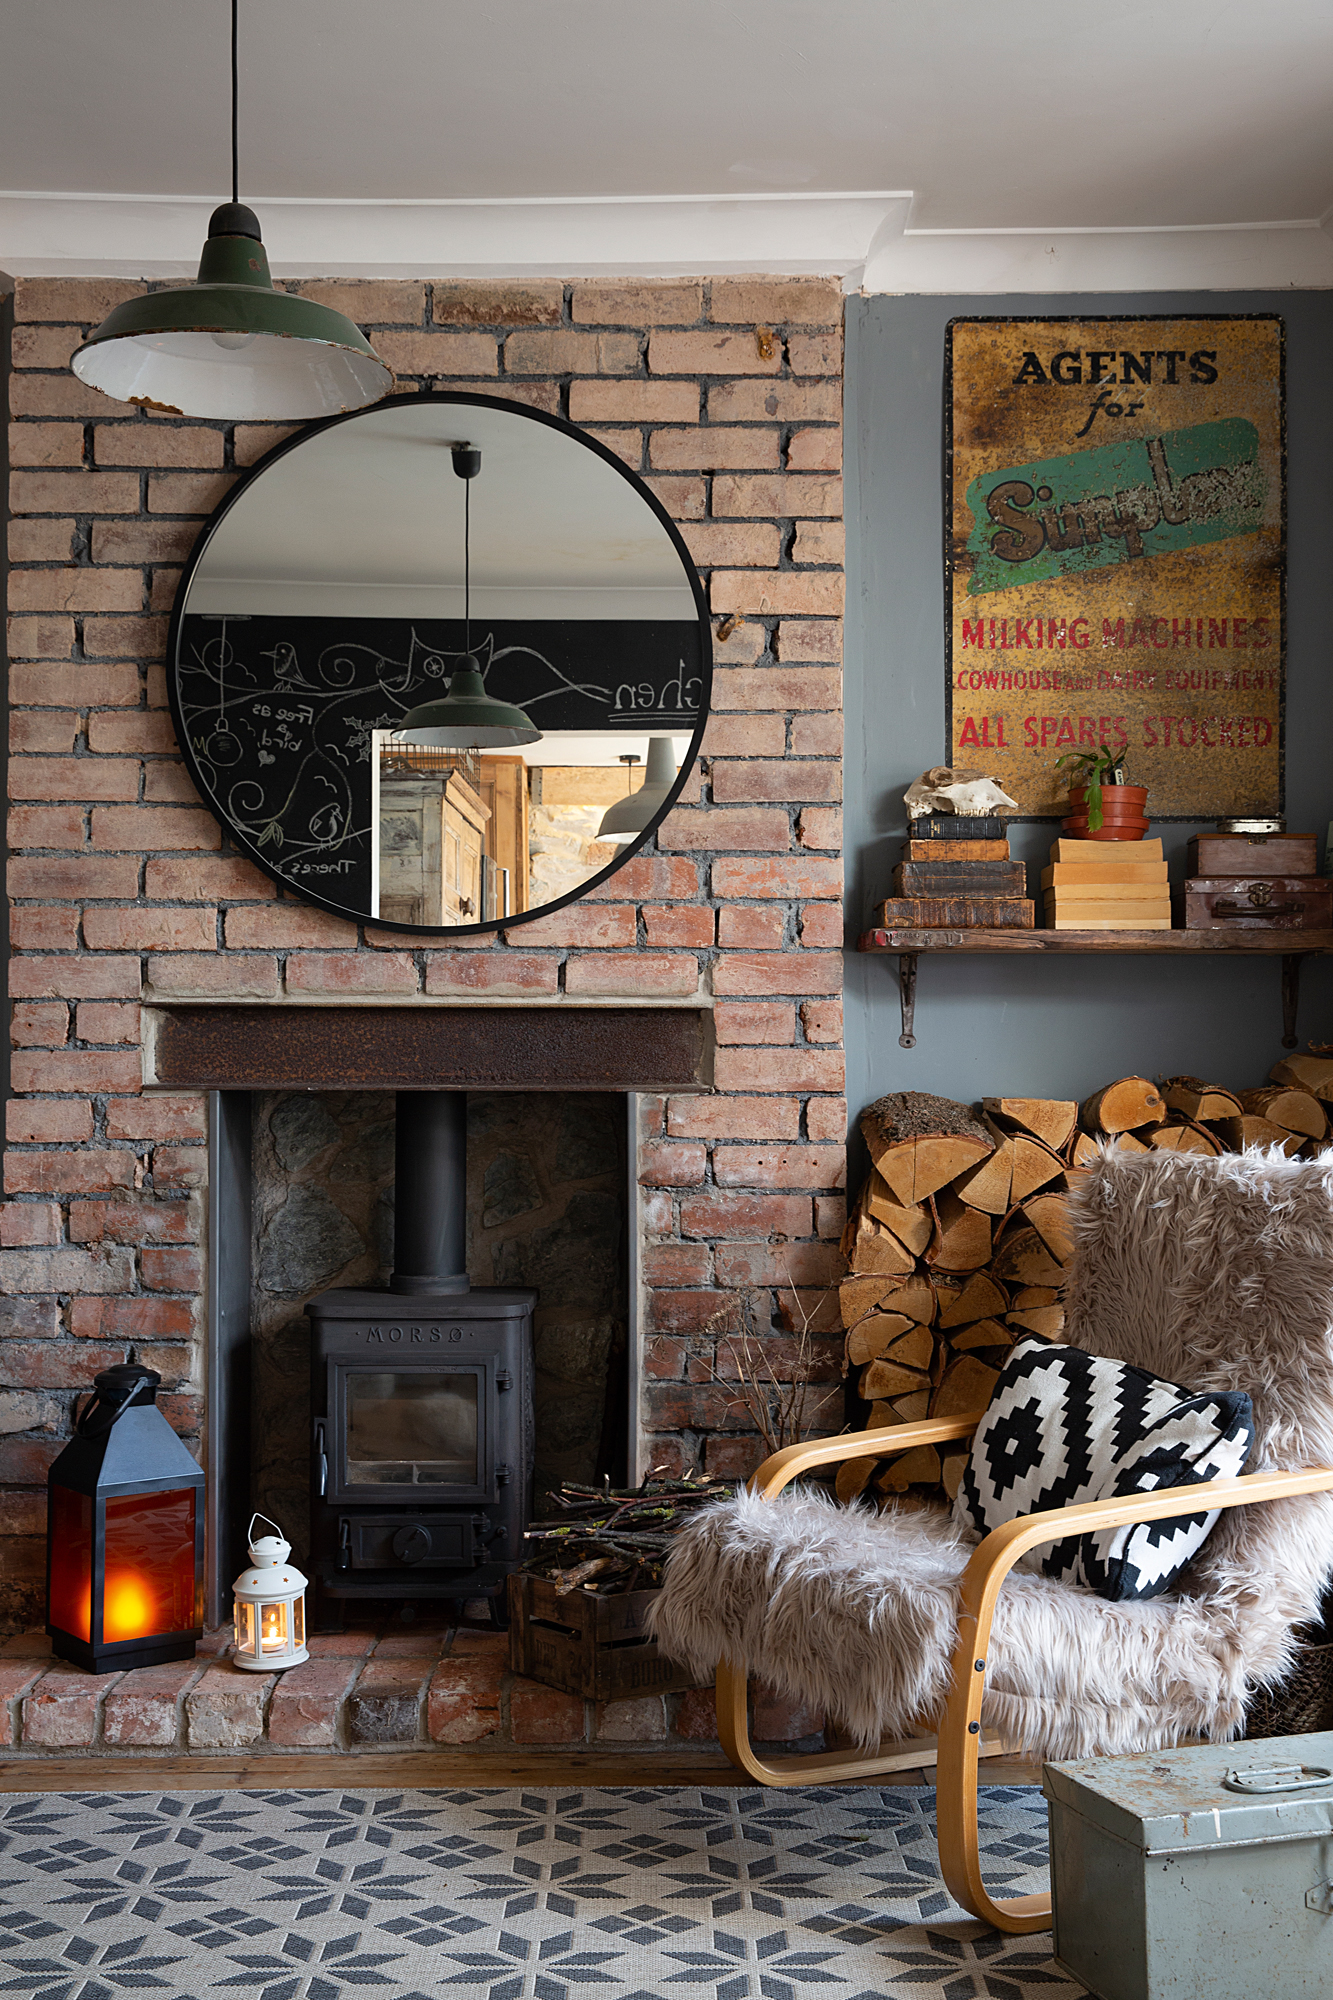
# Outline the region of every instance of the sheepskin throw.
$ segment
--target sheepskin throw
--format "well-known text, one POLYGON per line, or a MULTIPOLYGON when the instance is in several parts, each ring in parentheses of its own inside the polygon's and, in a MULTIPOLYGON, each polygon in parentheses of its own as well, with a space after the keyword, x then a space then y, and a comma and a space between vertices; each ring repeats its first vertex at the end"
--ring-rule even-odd
MULTIPOLYGON (((1064 1338, 1086 1351, 1125 1361, 1197 1391, 1240 1391, 1251 1397, 1257 1435, 1247 1471, 1333 1465, 1333 1153, 1307 1163, 1256 1150, 1232 1156, 1106 1154, 1085 1177, 1071 1204, 1077 1243, 1064 1338)), ((672 1555, 652 1625, 661 1646, 704 1676, 724 1653, 743 1656, 755 1678, 820 1710, 867 1746, 937 1719, 948 1689, 959 1580, 974 1544, 942 1509, 839 1507, 821 1493, 796 1489, 769 1503, 744 1492, 701 1513, 672 1555)), ((1046 1758, 1073 1758, 1167 1747, 1195 1734, 1226 1741, 1242 1724, 1248 1686, 1280 1681, 1290 1661, 1293 1628, 1313 1617, 1333 1561, 1333 1496, 1319 1495, 1227 1511, 1173 1592, 1147 1601, 1111 1603, 1065 1581, 1013 1571, 1001 1590, 989 1653, 983 1723, 1046 1758)))
MULTIPOLYGON (((1008 1357, 978 1430, 952 1512, 959 1525, 983 1535, 1013 1519, 1069 1505, 1240 1475, 1252 1446, 1253 1424, 1250 1398, 1242 1392, 1212 1392, 1199 1396, 1142 1369, 1037 1338, 1019 1343, 1008 1357)), ((1144 1523, 1068 1538, 1019 1558, 1022 1567, 1089 1588, 1110 1601, 1151 1598, 1169 1588, 1201 1546, 1220 1515, 1214 1510, 1167 1521, 1144 1523)))

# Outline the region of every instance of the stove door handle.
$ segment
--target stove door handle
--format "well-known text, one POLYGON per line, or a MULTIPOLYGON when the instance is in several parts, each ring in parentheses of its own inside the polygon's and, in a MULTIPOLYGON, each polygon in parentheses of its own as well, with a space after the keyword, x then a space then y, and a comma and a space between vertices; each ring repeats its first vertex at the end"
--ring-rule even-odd
POLYGON ((315 1440, 316 1462, 318 1470, 318 1493, 321 1498, 326 1497, 328 1481, 328 1465, 325 1442, 325 1430, 323 1422, 316 1422, 315 1427, 315 1440))

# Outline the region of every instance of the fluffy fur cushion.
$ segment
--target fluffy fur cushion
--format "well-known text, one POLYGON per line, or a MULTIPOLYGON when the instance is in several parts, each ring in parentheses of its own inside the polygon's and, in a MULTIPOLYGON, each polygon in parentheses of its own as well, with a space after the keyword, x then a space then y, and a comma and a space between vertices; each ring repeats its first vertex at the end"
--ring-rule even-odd
MULTIPOLYGON (((1078 1246, 1064 1335, 1070 1343, 1200 1389, 1249 1393, 1257 1426, 1249 1470, 1333 1464, 1333 1153, 1311 1163, 1254 1151, 1237 1156, 1106 1155, 1087 1176, 1073 1201, 1078 1246)), ((702 1513, 674 1551, 652 1625, 662 1646, 704 1676, 727 1650, 743 1652, 751 1673, 783 1694, 814 1704, 867 1746, 937 1717, 948 1687, 959 1578, 973 1546, 941 1510, 840 1508, 818 1493, 794 1491, 771 1503, 743 1493, 702 1513)), ((1287 1669, 1294 1627, 1313 1615, 1333 1560, 1333 1497, 1322 1495, 1227 1512, 1174 1593, 1146 1602, 1111 1603, 1059 1581, 1012 1571, 1001 1592, 989 1654, 983 1722, 1046 1757, 1082 1757, 1166 1747, 1194 1734, 1226 1741, 1242 1724, 1248 1683, 1273 1684, 1287 1669)))

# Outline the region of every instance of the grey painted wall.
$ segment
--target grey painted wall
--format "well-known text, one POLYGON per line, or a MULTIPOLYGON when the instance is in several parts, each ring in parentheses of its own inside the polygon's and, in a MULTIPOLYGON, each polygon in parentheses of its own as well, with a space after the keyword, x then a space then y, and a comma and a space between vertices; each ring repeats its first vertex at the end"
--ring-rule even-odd
MULTIPOLYGON (((945 759, 943 580, 943 353, 946 322, 959 314, 1281 312, 1287 331, 1288 569, 1286 807, 1291 830, 1323 832, 1333 815, 1333 634, 1327 600, 1333 521, 1333 294, 1304 292, 988 297, 879 297, 849 301, 846 424, 848 626, 846 652, 846 829, 849 941, 866 925, 870 905, 886 895, 905 829, 901 791, 923 768, 945 759)), ((1259 1084, 1281 1052, 1280 960, 1211 959, 1203 963, 1139 956, 989 959, 961 954, 923 956, 919 962, 916 1049, 900 1050, 896 958, 847 956, 846 1037, 850 1118, 884 1091, 920 1088, 968 1101, 985 1094, 1085 1095, 1119 1074, 1195 1072, 1240 1088, 1259 1084)), ((1300 1039, 1333 1039, 1333 963, 1316 961, 1303 974, 1300 1039)), ((1014 854, 1031 863, 1044 861, 1057 821, 1014 828, 1014 854)), ((1185 874, 1184 844, 1195 827, 1178 822, 1159 826, 1174 882, 1185 874)))

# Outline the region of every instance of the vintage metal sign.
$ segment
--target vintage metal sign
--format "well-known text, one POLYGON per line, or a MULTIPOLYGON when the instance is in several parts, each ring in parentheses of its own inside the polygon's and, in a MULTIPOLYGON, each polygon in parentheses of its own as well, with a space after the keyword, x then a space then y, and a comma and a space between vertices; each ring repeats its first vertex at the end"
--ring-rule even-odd
POLYGON ((992 773, 1030 815, 1055 814, 1067 794, 1059 757, 1106 743, 1124 751, 1127 783, 1147 785, 1152 818, 1279 812, 1283 781, 1284 538, 1283 325, 1276 315, 1093 318, 956 319, 948 331, 947 574, 949 761, 992 773))

